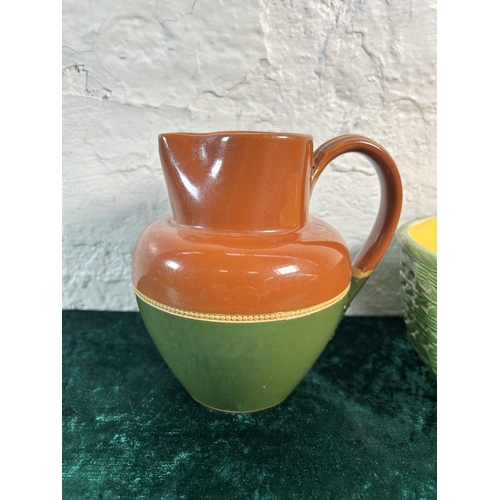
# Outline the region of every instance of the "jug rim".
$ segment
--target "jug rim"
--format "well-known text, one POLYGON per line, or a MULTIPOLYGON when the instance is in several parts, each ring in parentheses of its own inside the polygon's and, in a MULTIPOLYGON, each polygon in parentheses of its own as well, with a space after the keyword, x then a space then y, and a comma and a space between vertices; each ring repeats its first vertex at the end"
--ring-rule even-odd
POLYGON ((260 136, 280 138, 284 139, 291 138, 301 138, 312 139, 311 134, 304 134, 285 132, 276 132, 252 130, 227 130, 223 131, 201 132, 183 132, 185 131, 160 133, 158 137, 175 136, 193 136, 197 137, 208 136, 221 136, 225 135, 238 136, 260 136))

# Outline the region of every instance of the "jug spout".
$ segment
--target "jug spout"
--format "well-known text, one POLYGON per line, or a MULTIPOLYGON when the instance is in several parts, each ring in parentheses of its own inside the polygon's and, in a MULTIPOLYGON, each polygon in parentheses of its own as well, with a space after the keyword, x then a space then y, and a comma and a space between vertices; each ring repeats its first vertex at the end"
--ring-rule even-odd
POLYGON ((175 221, 182 225, 201 227, 224 231, 272 231, 289 230, 303 226, 307 217, 313 149, 312 137, 307 135, 257 132, 219 132, 198 134, 190 133, 169 133, 159 135, 160 157, 175 221))

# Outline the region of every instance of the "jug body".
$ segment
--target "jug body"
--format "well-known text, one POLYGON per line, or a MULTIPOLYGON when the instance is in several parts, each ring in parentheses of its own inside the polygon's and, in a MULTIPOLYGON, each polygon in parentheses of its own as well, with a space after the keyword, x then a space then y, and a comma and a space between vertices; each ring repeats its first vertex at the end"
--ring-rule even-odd
MULTIPOLYGON (((133 284, 142 318, 152 338, 169 367, 194 399, 214 409, 233 412, 258 411, 278 404, 290 394, 325 348, 350 301, 369 275, 370 269, 353 268, 345 242, 335 229, 308 213, 309 200, 316 177, 330 160, 321 157, 322 149, 313 154, 312 137, 304 135, 245 132, 223 132, 212 134, 166 134, 159 137, 160 153, 173 213, 151 224, 141 235, 134 251, 132 267, 133 284)), ((386 239, 382 243, 388 245, 387 214, 382 214, 365 253, 380 251, 380 234, 386 239)), ((385 210, 389 214, 399 213, 400 205, 385 210)), ((361 259, 374 261, 373 255, 361 259)))

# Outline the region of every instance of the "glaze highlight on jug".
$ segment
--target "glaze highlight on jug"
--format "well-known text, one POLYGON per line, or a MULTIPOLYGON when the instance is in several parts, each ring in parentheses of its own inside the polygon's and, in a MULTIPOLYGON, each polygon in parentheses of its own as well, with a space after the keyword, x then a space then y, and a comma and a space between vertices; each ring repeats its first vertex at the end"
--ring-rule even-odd
POLYGON ((153 223, 142 233, 135 247, 132 266, 133 284, 142 317, 151 336, 168 365, 194 399, 209 407, 224 411, 241 412, 256 411, 276 405, 288 396, 317 359, 332 336, 347 307, 378 263, 390 242, 396 228, 401 208, 401 183, 396 166, 388 153, 375 142, 360 136, 343 136, 327 142, 314 151, 312 137, 307 135, 258 132, 220 132, 200 134, 182 133, 159 135, 160 156, 173 213, 153 223), (309 202, 313 187, 324 168, 336 157, 347 152, 359 152, 371 158, 379 176, 382 194, 380 208, 372 231, 352 265, 346 244, 338 232, 323 221, 309 215, 309 202))

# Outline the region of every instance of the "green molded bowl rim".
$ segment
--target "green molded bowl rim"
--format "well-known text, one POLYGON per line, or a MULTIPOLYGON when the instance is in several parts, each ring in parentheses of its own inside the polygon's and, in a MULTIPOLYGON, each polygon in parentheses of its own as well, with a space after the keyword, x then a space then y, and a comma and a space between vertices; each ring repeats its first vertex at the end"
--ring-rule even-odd
POLYGON ((437 219, 437 215, 433 216, 427 217, 412 220, 403 225, 397 232, 396 239, 399 245, 415 260, 426 264, 437 270, 437 253, 423 246, 417 242, 410 236, 409 231, 412 226, 432 219, 437 219))

